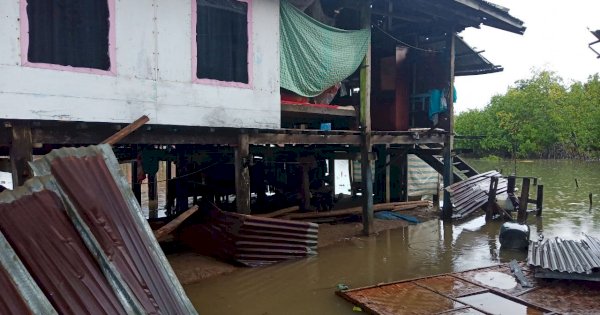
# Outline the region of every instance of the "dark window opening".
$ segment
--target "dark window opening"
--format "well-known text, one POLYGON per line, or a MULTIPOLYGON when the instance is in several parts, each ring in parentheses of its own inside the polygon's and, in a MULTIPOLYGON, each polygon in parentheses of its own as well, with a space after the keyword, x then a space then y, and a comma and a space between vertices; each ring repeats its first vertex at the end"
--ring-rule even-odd
POLYGON ((212 79, 222 81, 228 81, 244 83, 248 83, 248 44, 248 3, 235 0, 197 0, 197 20, 196 27, 197 63, 196 76, 200 79, 212 79))
POLYGON ((29 48, 27 54, 29 62, 53 64, 67 66, 109 70, 111 65, 109 53, 109 9, 107 0, 27 0, 27 12, 29 28, 29 48))

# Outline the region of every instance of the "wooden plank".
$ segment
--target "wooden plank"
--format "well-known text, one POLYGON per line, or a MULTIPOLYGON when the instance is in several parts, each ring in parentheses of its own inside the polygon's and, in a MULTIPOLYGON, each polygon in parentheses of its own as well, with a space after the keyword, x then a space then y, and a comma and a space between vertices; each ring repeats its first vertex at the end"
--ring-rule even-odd
POLYGON ((332 106, 316 104, 290 104, 282 103, 281 105, 282 115, 290 114, 291 113, 298 114, 304 116, 320 116, 318 117, 326 116, 349 117, 353 118, 357 116, 355 109, 342 109, 337 106, 332 106))
MULTIPOLYGON (((296 220, 302 220, 322 218, 331 217, 335 217, 353 215, 359 215, 363 213, 363 207, 353 207, 347 209, 314 213, 305 213, 289 214, 282 217, 283 219, 296 220)), ((372 206, 373 212, 386 211, 398 211, 415 209, 421 207, 427 207, 432 204, 428 201, 415 201, 411 202, 398 202, 377 204, 372 206)))
POLYGON ((110 137, 100 143, 105 144, 113 145, 122 140, 133 132, 138 129, 145 124, 150 120, 147 115, 143 115, 135 121, 122 129, 110 137))
POLYGON ((276 211, 264 214, 256 214, 255 216, 266 218, 276 218, 294 212, 299 211, 300 207, 298 206, 293 206, 285 208, 276 211))
POLYGON ((234 151, 235 176, 236 196, 236 208, 238 213, 250 214, 250 177, 249 164, 250 160, 249 151, 249 139, 248 134, 240 134, 238 139, 238 144, 234 151))
POLYGON ((176 229, 188 218, 198 210, 198 206, 194 206, 181 214, 176 218, 157 230, 154 231, 154 234, 158 242, 165 240, 166 236, 168 235, 176 229))
POLYGON ((33 147, 31 130, 29 122, 12 122, 10 145, 9 153, 13 183, 14 188, 23 185, 26 180, 32 176, 32 173, 29 167, 28 163, 33 160, 33 147))

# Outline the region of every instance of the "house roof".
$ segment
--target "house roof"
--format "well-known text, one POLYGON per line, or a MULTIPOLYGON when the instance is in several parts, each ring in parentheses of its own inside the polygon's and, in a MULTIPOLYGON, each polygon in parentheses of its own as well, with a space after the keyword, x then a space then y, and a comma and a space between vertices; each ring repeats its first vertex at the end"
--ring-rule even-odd
MULTIPOLYGON (((504 70, 502 66, 494 64, 482 55, 483 51, 479 51, 472 47, 459 36, 455 36, 455 75, 460 76, 484 74, 499 72, 504 70)), ((445 49, 446 42, 445 37, 440 37, 438 38, 431 38, 421 41, 422 48, 434 51, 440 51, 445 49)))

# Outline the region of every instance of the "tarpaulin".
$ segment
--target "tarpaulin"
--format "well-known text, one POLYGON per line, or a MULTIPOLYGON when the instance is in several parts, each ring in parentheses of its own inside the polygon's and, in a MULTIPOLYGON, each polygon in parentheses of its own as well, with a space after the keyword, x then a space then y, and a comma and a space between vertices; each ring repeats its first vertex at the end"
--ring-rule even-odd
POLYGON ((282 0, 281 5, 280 25, 281 65, 281 87, 303 96, 312 97, 319 95, 325 90, 354 73, 359 66, 367 51, 370 40, 370 29, 365 29, 353 31, 339 29, 324 24, 310 17, 286 1, 282 0))

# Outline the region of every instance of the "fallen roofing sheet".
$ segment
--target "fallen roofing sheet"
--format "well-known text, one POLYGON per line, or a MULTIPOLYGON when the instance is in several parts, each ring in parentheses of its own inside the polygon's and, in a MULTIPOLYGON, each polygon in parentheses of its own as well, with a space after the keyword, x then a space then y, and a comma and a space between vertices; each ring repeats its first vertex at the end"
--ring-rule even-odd
POLYGON ((499 177, 498 185, 496 193, 498 195, 507 192, 507 180, 501 177, 501 174, 496 171, 490 171, 488 172, 482 173, 462 181, 449 186, 446 189, 450 194, 451 201, 453 205, 453 218, 461 219, 469 215, 487 203, 490 183, 492 177, 499 177))
MULTIPOLYGON (((28 181, 25 186, 0 194, 0 229, 39 287, 59 314, 197 314, 179 283, 145 220, 141 214, 141 210, 123 175, 110 146, 102 145, 76 149, 67 148, 54 151, 31 164, 36 177, 28 181), (40 220, 46 224, 39 225, 40 220)), ((38 314, 53 314, 47 311, 38 314)))
POLYGON ((193 225, 184 228, 179 235, 180 239, 200 253, 211 255, 224 260, 234 260, 244 265, 253 267, 267 265, 281 261, 316 255, 318 239, 318 224, 246 215, 221 211, 216 209, 209 212, 205 223, 193 225))
POLYGON ((43 314, 53 315, 57 314, 52 306, 31 276, 3 235, 0 232, 0 293, 0 314, 13 314, 17 315, 24 314, 43 314))
POLYGON ((574 279, 600 281, 600 240, 588 235, 584 234, 584 238, 578 241, 568 240, 564 240, 559 238, 547 239, 541 242, 531 242, 529 248, 528 259, 528 263, 536 268, 536 277, 547 278, 574 279))

